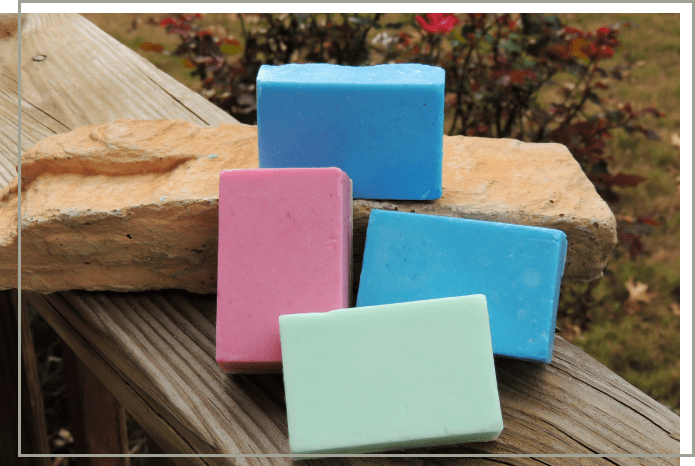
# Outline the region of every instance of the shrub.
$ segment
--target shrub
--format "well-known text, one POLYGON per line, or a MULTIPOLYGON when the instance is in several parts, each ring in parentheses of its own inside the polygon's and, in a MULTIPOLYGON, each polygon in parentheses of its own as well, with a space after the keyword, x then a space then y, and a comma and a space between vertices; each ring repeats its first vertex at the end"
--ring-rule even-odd
MULTIPOLYGON (((184 65, 192 69, 191 75, 201 80, 201 94, 243 123, 256 124, 255 78, 262 64, 321 62, 355 66, 385 63, 422 63, 441 67, 446 71, 445 128, 446 134, 515 139, 536 142, 556 142, 566 145, 603 198, 610 204, 620 199, 612 187, 636 187, 645 177, 610 171, 611 155, 606 153, 606 142, 618 130, 652 139, 659 139, 655 132, 639 124, 641 117, 648 114, 658 118, 664 115, 655 108, 636 110, 628 103, 616 105, 601 97, 609 88, 611 80, 621 80, 628 69, 623 65, 606 66, 620 45, 618 37, 621 29, 632 25, 621 23, 588 32, 563 24, 556 15, 528 14, 477 14, 457 15, 448 14, 401 15, 402 21, 387 22, 383 14, 237 14, 242 33, 241 40, 229 36, 224 29, 200 26, 202 14, 187 14, 166 18, 159 24, 181 39, 174 53, 184 57, 184 65)), ((619 241, 633 259, 644 251, 637 224, 618 224, 619 241)), ((148 50, 161 51, 162 47, 149 44, 148 50)))
MULTIPOLYGON (((191 74, 201 80, 201 93, 243 123, 256 124, 255 79, 261 64, 274 64, 321 62, 355 66, 382 63, 422 63, 442 67, 446 72, 446 134, 517 139, 536 142, 557 142, 566 145, 603 198, 610 203, 618 199, 613 186, 637 186, 644 177, 609 171, 610 155, 605 153, 606 141, 618 129, 658 140, 656 133, 637 123, 642 115, 664 116, 653 107, 635 111, 629 103, 618 105, 611 104, 601 97, 613 79, 621 79, 626 67, 619 65, 606 67, 619 45, 619 31, 630 24, 622 23, 587 32, 565 25, 554 15, 531 14, 401 15, 407 20, 388 23, 382 14, 283 14, 237 15, 242 31, 242 40, 225 35, 213 35, 211 30, 200 25, 201 14, 186 14, 165 19, 160 23, 169 33, 179 35, 180 43, 174 53, 185 57, 185 66, 192 68, 191 74)), ((623 235, 633 253, 640 250, 639 237, 623 235)))

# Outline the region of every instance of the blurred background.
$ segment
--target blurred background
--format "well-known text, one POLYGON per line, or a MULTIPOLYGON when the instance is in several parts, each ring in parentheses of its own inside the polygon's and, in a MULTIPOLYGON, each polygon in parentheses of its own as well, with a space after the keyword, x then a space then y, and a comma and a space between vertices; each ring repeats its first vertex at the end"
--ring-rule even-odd
MULTIPOLYGON (((84 14, 87 19, 185 85, 193 89, 243 123, 256 124, 255 76, 262 64, 323 62, 357 66, 387 63, 422 63, 442 67, 446 70, 445 134, 517 139, 534 142, 558 142, 566 145, 615 215, 618 225, 618 243, 601 279, 588 283, 563 284, 557 324, 562 337, 578 346, 645 393, 680 415, 680 104, 680 18, 678 14, 182 14, 84 14)), ((34 337, 52 453, 66 455, 75 452, 67 405, 62 341, 31 307, 30 319, 34 337)), ((143 430, 129 417, 128 434, 130 453, 147 453, 147 442, 143 430)), ((54 466, 76 464, 74 459, 54 458, 54 466)))

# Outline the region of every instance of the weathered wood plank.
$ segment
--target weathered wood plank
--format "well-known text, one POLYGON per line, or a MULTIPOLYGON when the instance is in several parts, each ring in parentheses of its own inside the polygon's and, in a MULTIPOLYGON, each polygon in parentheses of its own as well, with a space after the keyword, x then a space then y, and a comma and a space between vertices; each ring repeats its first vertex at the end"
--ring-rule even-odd
MULTIPOLYGON (((27 446, 31 450, 23 453, 35 453, 46 454, 50 453, 47 428, 45 419, 44 402, 38 370, 38 366, 29 319, 26 298, 22 295, 21 302, 21 330, 22 368, 22 436, 29 435, 27 446)), ((43 466, 47 466, 50 462, 48 458, 38 458, 32 463, 43 466)), ((17 306, 16 295, 11 295, 13 306, 17 306)))
MULTIPOLYGON (((18 14, 4 14, 0 15, 0 30, 5 33, 0 35, 0 188, 5 186, 16 177, 18 134, 18 80, 17 76, 18 52, 18 43, 17 36, 18 14)), ((23 148, 27 148, 31 145, 23 146, 23 148)))
POLYGON ((17 426, 18 400, 17 394, 18 376, 17 363, 18 359, 17 348, 17 323, 16 290, 5 290, 0 292, 0 378, 3 382, 0 386, 0 395, 6 402, 6 413, 0 418, 0 463, 5 464, 21 464, 15 460, 19 448, 28 450, 29 446, 30 429, 26 429, 22 434, 22 445, 18 446, 19 439, 17 426), (15 296, 13 300, 11 293, 15 296))
MULTIPOLYGON (((128 453, 128 438, 126 424, 126 412, 111 393, 81 360, 67 344, 63 343, 62 356, 66 381, 66 393, 68 400, 71 430, 75 440, 75 452, 81 454, 119 454, 128 453)), ((94 458, 78 458, 78 466, 130 466, 130 459, 126 457, 98 457, 94 458)))
POLYGON ((145 119, 163 119, 172 118, 188 120, 203 125, 212 125, 222 122, 236 122, 232 117, 159 70, 145 59, 134 53, 79 15, 29 14, 22 29, 22 100, 32 106, 22 110, 47 126, 54 133, 62 132, 82 126, 127 117, 145 119), (38 54, 46 57, 40 61, 32 60, 38 54))
MULTIPOLYGON (((214 323, 216 308, 215 295, 194 295, 181 292, 107 293, 66 292, 47 295, 28 293, 29 298, 67 342, 81 340, 92 358, 103 358, 101 365, 122 377, 112 377, 122 388, 116 392, 125 393, 128 386, 138 387, 142 398, 150 400, 157 415, 142 419, 144 429, 155 420, 168 426, 170 431, 179 431, 185 424, 190 444, 177 443, 181 452, 288 453, 286 413, 281 375, 229 375, 220 370, 214 359, 214 323)), ((413 450, 422 453, 578 453, 677 453, 679 446, 679 417, 635 388, 562 338, 556 337, 553 363, 549 366, 498 358, 496 364, 505 428, 498 440, 494 442, 413 450)), ((551 464, 580 464, 576 459, 559 458, 551 464)), ((631 464, 635 459, 613 458, 615 464, 631 464)), ((130 396, 120 400, 127 408, 130 396)), ((596 458, 596 464, 608 464, 606 460, 596 458)), ((666 464, 676 464, 676 459, 669 459, 666 464)))
POLYGON ((0 464, 15 464, 27 466, 50 466, 50 458, 17 458, 18 450, 19 434, 21 434, 21 453, 49 454, 49 446, 45 420, 43 400, 26 305, 23 298, 21 311, 17 306, 17 290, 12 290, 0 291, 0 381, 0 398, 6 404, 0 424, 0 464), (22 315, 21 332, 22 336, 21 401, 21 433, 18 428, 18 410, 17 325, 19 311, 22 315))
MULTIPOLYGON (((176 466, 176 464, 171 458, 165 457, 149 457, 147 460, 147 466, 176 466)), ((157 455, 162 455, 166 454, 156 442, 148 436, 147 440, 147 444, 148 454, 157 455)))

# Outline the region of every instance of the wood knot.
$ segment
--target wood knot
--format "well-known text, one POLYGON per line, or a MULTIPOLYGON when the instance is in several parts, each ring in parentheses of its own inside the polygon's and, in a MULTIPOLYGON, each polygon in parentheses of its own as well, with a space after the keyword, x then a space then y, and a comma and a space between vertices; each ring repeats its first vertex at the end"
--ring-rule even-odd
MULTIPOLYGON (((17 34, 18 28, 18 13, 0 13, 0 39, 7 39, 13 37, 17 34)), ((24 21, 24 14, 22 18, 24 21)))
POLYGON ((38 62, 43 61, 47 58, 45 55, 41 54, 36 54, 32 59, 33 61, 37 61, 38 62))

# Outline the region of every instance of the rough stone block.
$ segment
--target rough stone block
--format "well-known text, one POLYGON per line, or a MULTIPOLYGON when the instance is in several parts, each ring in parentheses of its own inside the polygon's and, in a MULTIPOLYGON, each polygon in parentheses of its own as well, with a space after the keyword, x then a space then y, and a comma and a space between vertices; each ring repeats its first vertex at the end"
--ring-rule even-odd
MULTIPOLYGON (((222 169, 258 168, 257 128, 253 126, 224 124, 217 127, 200 127, 184 121, 168 120, 149 121, 117 120, 110 123, 84 127, 44 139, 22 155, 22 289, 44 292, 72 289, 127 291, 170 288, 210 294, 216 292, 218 200, 219 173, 222 169)), ((354 201, 354 277, 357 285, 369 212, 374 208, 388 209, 556 228, 567 233, 568 251, 564 279, 589 281, 600 277, 616 241, 616 223, 613 215, 564 145, 523 143, 513 140, 444 136, 443 197, 434 201, 354 201)), ((0 289, 17 287, 17 180, 0 190, 0 289)))

